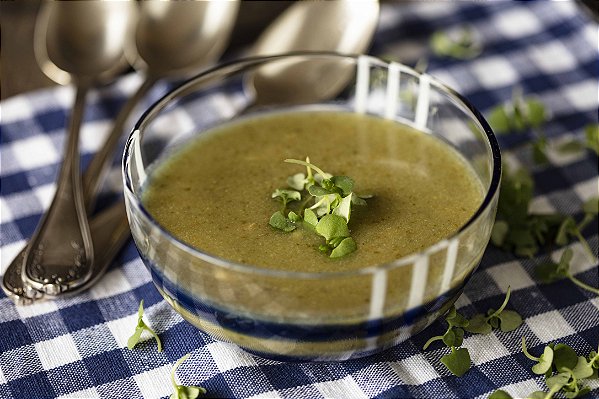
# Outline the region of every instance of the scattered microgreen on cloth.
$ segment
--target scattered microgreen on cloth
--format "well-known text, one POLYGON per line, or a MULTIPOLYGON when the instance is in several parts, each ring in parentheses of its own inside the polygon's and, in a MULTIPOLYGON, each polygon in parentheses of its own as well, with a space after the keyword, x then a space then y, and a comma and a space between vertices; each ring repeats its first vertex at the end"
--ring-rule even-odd
POLYGON ((149 327, 146 324, 143 320, 143 314, 144 310, 143 305, 143 298, 140 302, 138 310, 138 320, 137 325, 133 334, 128 340, 127 345, 130 350, 134 348, 139 342, 142 334, 144 330, 148 332, 155 338, 158 348, 158 352, 162 352, 162 346, 161 341, 157 334, 149 327))
POLYGON ((206 389, 200 386, 189 386, 181 385, 177 383, 175 377, 175 373, 177 369, 183 362, 189 358, 190 354, 186 354, 186 355, 179 359, 175 364, 171 371, 170 375, 172 384, 174 389, 174 393, 170 395, 170 399, 196 399, 198 396, 206 394, 206 389))
POLYGON ((508 287, 506 295, 502 304, 497 310, 489 309, 486 316, 482 314, 478 314, 469 320, 455 310, 453 305, 446 315, 445 320, 448 324, 448 328, 443 335, 431 337, 422 348, 425 350, 434 342, 440 340, 451 349, 450 353, 443 356, 440 360, 447 368, 450 372, 459 377, 463 376, 470 368, 471 361, 469 352, 467 348, 461 348, 464 336, 464 331, 479 334, 488 334, 494 329, 499 329, 504 332, 512 331, 518 328, 522 323, 522 317, 515 311, 505 309, 509 300, 512 288, 508 287))

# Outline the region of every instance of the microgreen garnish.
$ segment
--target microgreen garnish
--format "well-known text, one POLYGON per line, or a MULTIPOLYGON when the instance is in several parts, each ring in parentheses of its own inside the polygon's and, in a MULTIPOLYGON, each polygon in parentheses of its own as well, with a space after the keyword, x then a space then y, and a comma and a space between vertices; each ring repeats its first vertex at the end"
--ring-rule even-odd
POLYGON ((532 128, 539 128, 548 120, 548 113, 543 103, 535 97, 523 97, 522 89, 516 86, 512 93, 512 100, 496 106, 490 112, 488 119, 495 133, 501 134, 514 133, 520 133, 532 128))
POLYGON ((558 263, 550 262, 543 263, 537 266, 535 270, 536 276, 542 283, 551 283, 564 278, 570 279, 573 283, 584 289, 599 295, 599 289, 586 284, 574 277, 569 270, 571 261, 573 257, 573 249, 567 248, 562 254, 558 263))
POLYGON ((545 375, 546 383, 549 389, 549 393, 541 392, 535 392, 528 397, 551 399, 555 393, 561 392, 567 398, 573 398, 581 396, 589 392, 590 388, 581 385, 581 380, 594 377, 597 373, 594 369, 594 362, 597 355, 593 350, 589 355, 588 359, 582 356, 578 356, 574 350, 569 346, 562 343, 545 345, 543 353, 540 357, 536 357, 530 354, 526 347, 525 338, 522 336, 522 349, 525 355, 530 359, 537 363, 531 369, 536 374, 545 375))
POLYGON ((551 372, 554 354, 553 347, 548 345, 544 349, 543 354, 538 357, 531 355, 528 351, 526 345, 525 337, 523 335, 521 344, 524 355, 531 360, 538 362, 532 367, 532 371, 536 374, 544 375, 549 372, 551 372))
POLYGON ((468 350, 465 348, 456 348, 452 346, 451 349, 451 353, 442 356, 440 361, 455 375, 459 377, 463 376, 470 368, 471 359, 468 350))
MULTIPOLYGON (((586 240, 582 234, 582 230, 594 220, 599 212, 599 198, 594 197, 586 201, 583 205, 584 217, 578 224, 573 217, 559 214, 537 214, 528 212, 533 195, 534 185, 532 177, 526 170, 520 169, 512 173, 506 168, 502 177, 502 188, 500 194, 496 221, 492 229, 491 241, 494 245, 508 251, 513 251, 516 255, 531 257, 535 255, 541 246, 553 243, 562 246, 567 245, 572 238, 579 240, 590 260, 595 263, 595 256, 586 240)), ((568 278, 581 287, 595 293, 599 294, 599 289, 589 286, 574 278, 569 271, 569 265, 572 258, 572 251, 567 249, 558 263, 551 262, 542 264, 537 267, 537 275, 542 282, 549 283, 562 278, 568 278)))
POLYGON ((158 352, 162 352, 162 345, 159 337, 151 328, 147 326, 143 320, 143 310, 144 312, 143 304, 144 302, 142 298, 139 305, 138 314, 138 320, 137 325, 133 334, 128 340, 127 345, 128 349, 133 349, 140 339, 141 335, 144 330, 148 331, 155 339, 157 343, 158 352))
POLYGON ((320 251, 328 254, 332 258, 338 258, 353 252, 357 249, 356 243, 350 236, 349 223, 353 205, 367 205, 364 199, 370 196, 359 196, 353 192, 354 180, 347 176, 335 176, 325 172, 320 168, 310 162, 309 157, 305 160, 288 159, 284 162, 306 166, 306 173, 297 173, 287 178, 287 185, 292 189, 278 189, 273 192, 272 197, 282 202, 283 209, 274 213, 271 217, 269 223, 272 227, 286 232, 290 232, 303 225, 325 238, 325 244, 319 246, 320 251), (294 201, 299 203, 298 209, 287 212, 287 205, 294 201))
POLYGON ((298 191, 294 190, 282 189, 277 189, 272 193, 271 197, 276 199, 283 203, 283 207, 282 212, 286 211, 287 204, 292 201, 297 201, 301 200, 301 195, 298 191))
POLYGON ((585 127, 585 146, 593 151, 599 156, 599 124, 590 124, 585 127))
POLYGON ((474 31, 470 26, 462 26, 458 30, 450 32, 438 31, 434 32, 430 40, 430 45, 434 53, 439 56, 444 56, 459 59, 470 59, 479 55, 483 49, 479 39, 475 36, 474 31))
POLYGON ((582 234, 582 230, 597 217, 599 210, 599 197, 593 197, 586 201, 583 205, 584 216, 581 222, 577 224, 573 217, 568 217, 561 222, 558 232, 555 238, 555 243, 562 246, 567 245, 571 238, 577 238, 592 262, 595 262, 595 256, 588 243, 582 234))
POLYGON ((488 120, 494 131, 498 134, 521 133, 531 129, 537 131, 537 138, 531 142, 533 159, 538 164, 546 164, 549 160, 547 154, 548 142, 542 129, 543 125, 549 118, 549 113, 543 103, 535 97, 523 97, 522 89, 519 87, 515 87, 512 93, 512 100, 496 106, 490 112, 488 120))
POLYGON ((494 391, 488 398, 489 399, 513 399, 511 395, 504 391, 499 389, 499 390, 494 391))
POLYGON ((177 368, 191 355, 189 353, 178 360, 175 364, 171 371, 171 382, 174 388, 174 393, 170 395, 170 399, 193 399, 197 398, 200 394, 204 395, 206 393, 206 389, 202 387, 198 386, 186 386, 177 384, 175 377, 175 373, 177 368))
POLYGON ((518 328, 522 323, 522 317, 516 312, 512 310, 505 310, 511 294, 511 288, 508 287, 506 295, 502 304, 497 310, 491 309, 488 310, 486 315, 482 314, 477 314, 470 319, 468 324, 465 328, 465 330, 472 333, 485 334, 489 334, 493 328, 506 332, 512 331, 518 328))
POLYGON ((506 167, 502 176, 502 182, 497 213, 497 220, 493 228, 491 240, 493 244, 507 251, 513 252, 517 255, 531 257, 538 252, 540 247, 553 241, 557 228, 564 218, 563 216, 551 214, 547 215, 529 213, 529 207, 533 197, 534 184, 532 177, 524 168, 511 173, 506 167))
POLYGON ((464 329, 468 324, 468 320, 456 311, 455 307, 452 306, 445 317, 448 327, 446 331, 443 335, 431 337, 422 348, 425 350, 434 342, 440 340, 448 347, 451 348, 451 352, 443 356, 440 360, 452 373, 458 376, 462 376, 470 367, 470 356, 467 348, 458 348, 463 344, 464 329))
POLYGON ((448 327, 446 331, 443 335, 431 337, 423 346, 423 350, 426 350, 430 345, 432 343, 438 340, 442 340, 446 346, 461 346, 463 340, 464 332, 462 328, 468 325, 468 320, 456 311, 455 306, 452 306, 445 317, 446 322, 448 323, 448 327))
POLYGON ((290 219, 292 218, 285 217, 281 211, 277 211, 270 217, 269 224, 273 227, 283 231, 288 232, 295 230, 297 226, 296 226, 295 222, 290 219))
POLYGON ((491 242, 496 246, 520 256, 531 257, 536 254, 541 246, 550 244, 554 242, 559 245, 565 245, 571 237, 578 238, 592 259, 595 258, 581 233, 582 229, 592 222, 597 215, 596 211, 598 199, 594 198, 587 201, 584 206, 585 215, 582 221, 577 225, 572 218, 557 213, 549 214, 539 214, 528 212, 533 197, 534 185, 532 177, 524 168, 511 173, 506 167, 502 176, 502 183, 497 213, 497 219, 492 231, 491 242))
POLYGON ((560 144, 557 148, 557 152, 564 154, 579 153, 586 149, 593 151, 597 155, 599 155, 599 124, 590 124, 585 127, 584 132, 585 134, 584 141, 575 139, 569 140, 560 144))
POLYGON ((514 330, 522 324, 522 319, 520 315, 514 311, 505 309, 510 297, 511 290, 509 286, 505 298, 498 310, 489 309, 486 316, 482 314, 477 314, 470 321, 457 312, 454 306, 451 307, 445 318, 448 325, 446 332, 442 335, 431 337, 422 348, 425 350, 435 341, 442 341, 446 346, 451 348, 451 352, 441 358, 441 362, 453 373, 458 376, 462 375, 470 368, 470 357, 467 348, 457 348, 462 345, 464 336, 464 330, 472 333, 487 334, 491 332, 493 328, 500 329, 505 332, 514 330))

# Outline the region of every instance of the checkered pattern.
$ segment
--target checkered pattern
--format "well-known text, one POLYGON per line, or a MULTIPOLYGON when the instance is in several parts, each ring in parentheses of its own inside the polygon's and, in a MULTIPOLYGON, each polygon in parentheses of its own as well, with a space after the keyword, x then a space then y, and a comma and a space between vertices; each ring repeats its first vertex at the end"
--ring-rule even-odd
MULTIPOLYGON (((559 257, 561 250, 538 255, 535 260, 524 260, 490 247, 457 305, 466 317, 499 305, 509 284, 513 291, 509 306, 525 317, 525 322, 516 332, 466 336, 464 344, 471 352, 473 368, 460 379, 450 374, 438 360, 447 350, 436 345, 424 352, 420 349, 428 337, 444 332, 444 323, 438 322, 414 338, 380 354, 354 361, 321 363, 282 363, 254 357, 230 344, 215 341, 188 324, 168 306, 151 283, 150 277, 131 242, 120 254, 104 278, 96 286, 79 296, 18 307, 0 293, 0 398, 90 397, 155 398, 170 395, 169 371, 174 362, 188 352, 192 355, 177 372, 183 384, 203 385, 213 397, 367 398, 435 397, 440 398, 484 397, 499 387, 519 398, 544 387, 543 379, 531 373, 531 363, 520 351, 520 336, 525 335, 535 353, 546 343, 557 340, 570 344, 582 355, 597 347, 599 339, 599 299, 565 280, 549 285, 537 285, 533 275, 534 262, 559 257), (162 339, 165 350, 159 354, 151 339, 130 352, 125 344, 135 325, 137 307, 141 299, 145 300, 146 318, 162 339)), ((385 4, 371 53, 411 63, 424 54, 429 57, 429 72, 460 91, 485 113, 496 103, 510 98, 514 84, 540 97, 551 109, 553 117, 545 132, 554 140, 581 135, 584 125, 597 121, 598 27, 574 2, 523 2, 385 4), (484 41, 484 51, 476 60, 464 61, 435 58, 425 46, 429 35, 436 29, 452 30, 468 21, 484 41)), ((26 242, 51 198, 64 140, 66 113, 71 106, 73 88, 55 88, 12 98, 2 102, 0 227, 1 262, 3 270, 26 242)), ((551 167, 533 167, 521 146, 532 137, 526 134, 500 138, 503 151, 512 151, 514 161, 532 168, 537 184, 535 210, 564 212, 579 217, 582 201, 598 194, 597 158, 590 154, 580 157, 552 157, 551 167)), ((100 144, 124 99, 134 91, 141 78, 132 74, 92 94, 82 133, 84 164, 100 144)), ((590 285, 598 286, 598 266, 586 260, 579 244, 573 244, 575 276, 590 285)), ((583 232, 596 254, 599 243, 596 223, 583 232)), ((107 194, 118 189, 119 173, 116 163, 107 194)), ((594 382, 592 395, 599 396, 599 383, 594 382)), ((146 101, 150 101, 165 87, 159 87, 146 101)))

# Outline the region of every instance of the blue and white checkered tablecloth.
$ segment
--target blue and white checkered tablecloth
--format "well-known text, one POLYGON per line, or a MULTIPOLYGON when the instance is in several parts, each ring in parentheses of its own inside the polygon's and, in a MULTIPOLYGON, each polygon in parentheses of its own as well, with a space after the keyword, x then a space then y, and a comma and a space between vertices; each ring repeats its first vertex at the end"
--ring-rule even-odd
MULTIPOLYGON (((563 341, 585 355, 599 343, 599 298, 565 280, 543 286, 534 281, 534 262, 558 258, 563 248, 526 260, 489 246, 480 266, 456 305, 466 317, 499 305, 509 285, 513 289, 509 306, 523 315, 525 322, 516 332, 466 336, 464 343, 472 357, 472 368, 460 379, 449 373, 439 360, 447 350, 438 346, 422 352, 424 341, 444 331, 445 323, 437 322, 416 337, 378 355, 346 362, 284 363, 253 357, 231 344, 215 341, 183 320, 158 294, 131 241, 122 251, 103 279, 93 288, 75 297, 17 307, 0 292, 0 398, 94 397, 111 398, 166 397, 172 392, 168 373, 176 360, 188 353, 192 354, 176 373, 183 384, 204 386, 211 397, 298 398, 447 398, 484 397, 499 387, 519 398, 546 387, 542 378, 531 373, 531 362, 521 353, 520 340, 524 334, 536 354, 548 342, 563 341), (142 298, 146 304, 145 318, 162 339, 165 350, 159 354, 152 340, 131 351, 125 345, 136 324, 137 307, 142 298)), ((551 109, 552 117, 545 130, 553 141, 569 136, 583 137, 583 127, 598 120, 598 26, 573 2, 503 2, 385 3, 371 53, 410 62, 423 55, 429 58, 428 71, 462 93, 487 115, 491 107, 510 98, 514 86, 521 86, 525 94, 535 94, 551 109), (482 38, 484 50, 478 58, 466 61, 435 57, 426 46, 432 31, 455 29, 468 22, 482 38)), ((0 226, 1 263, 3 271, 31 235, 51 198, 65 137, 65 120, 72 103, 73 87, 59 87, 13 97, 1 103, 1 169, 0 226)), ((503 152, 512 150, 515 160, 530 168, 537 183, 533 210, 556 211, 580 217, 581 202, 599 193, 597 156, 551 156, 551 166, 533 166, 520 145, 531 140, 531 135, 500 136, 503 152)), ((87 163, 106 135, 121 104, 140 84, 140 77, 133 74, 92 93, 82 131, 83 163, 87 163)), ((599 286, 599 267, 586 259, 579 244, 573 242, 575 276, 590 285, 599 286)), ((121 178, 116 160, 103 201, 118 190, 121 178)), ((598 231, 596 223, 583 232, 597 254, 598 231)), ((595 380, 590 396, 599 397, 599 383, 595 380)), ((153 98, 165 87, 158 87, 153 98)))

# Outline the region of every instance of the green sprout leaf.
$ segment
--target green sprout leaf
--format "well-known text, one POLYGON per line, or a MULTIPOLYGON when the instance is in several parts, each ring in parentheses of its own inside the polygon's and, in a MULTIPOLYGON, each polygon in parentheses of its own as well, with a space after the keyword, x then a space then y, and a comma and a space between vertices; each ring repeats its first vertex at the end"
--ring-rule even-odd
POLYGON ((500 220, 496 222, 493 226, 491 236, 491 240, 494 245, 501 248, 504 244, 508 234, 509 230, 509 225, 506 221, 500 220))
POLYGON ((471 27, 466 25, 455 31, 447 33, 442 31, 437 31, 432 34, 430 41, 430 45, 433 52, 438 56, 449 57, 459 59, 470 59, 479 55, 482 50, 482 46, 479 40, 475 39, 474 31, 471 27))
POLYGON ((128 340, 127 345, 128 349, 132 350, 139 342, 141 338, 142 333, 144 330, 150 333, 155 339, 157 343, 158 352, 162 352, 162 346, 161 341, 157 334, 149 327, 145 323, 143 320, 143 314, 144 310, 143 305, 144 302, 142 298, 138 310, 138 320, 137 325, 133 334, 128 340))
POLYGON ((338 201, 337 194, 329 194, 331 195, 326 195, 319 197, 315 197, 317 200, 315 204, 308 209, 314 210, 317 216, 320 217, 330 213, 335 206, 338 201))
POLYGON ((190 354, 187 354, 178 360, 175 364, 171 371, 171 382, 175 392, 171 394, 170 399, 193 399, 197 398, 200 394, 204 395, 207 392, 205 388, 198 386, 186 386, 177 384, 175 377, 175 373, 177 368, 188 358, 189 358, 190 354))
POLYGON ((588 360, 593 369, 598 370, 599 368, 599 346, 597 351, 591 351, 588 356, 588 360))
POLYGON ((316 226, 318 222, 318 218, 314 212, 310 209, 305 209, 304 212, 304 221, 315 227, 316 226))
POLYGON ((536 164, 540 165, 544 165, 549 163, 549 158, 547 154, 548 147, 548 143, 547 139, 543 136, 544 137, 540 137, 532 142, 532 148, 533 160, 536 164))
POLYGON ((337 215, 329 214, 321 218, 316 226, 316 232, 320 235, 324 237, 328 241, 333 238, 342 237, 349 237, 349 231, 347 223, 343 217, 337 215))
POLYGON ((521 88, 514 88, 512 101, 499 104, 490 111, 488 121, 495 132, 499 134, 519 133, 531 128, 538 129, 549 119, 549 115, 544 104, 535 97, 523 98, 521 88))
POLYGON ((527 396, 527 399, 545 399, 546 397, 546 393, 542 391, 535 391, 533 392, 527 396))
POLYGON ((504 310, 497 316, 500 320, 500 327, 501 331, 505 332, 509 332, 514 330, 518 328, 523 322, 522 318, 517 312, 510 310, 504 310))
POLYGON ((301 193, 298 191, 294 190, 280 189, 276 189, 271 195, 271 197, 277 199, 281 201, 285 204, 289 203, 291 201, 297 201, 301 200, 301 193))
POLYGON ((578 357, 575 351, 571 347, 563 343, 559 343, 554 346, 553 351, 553 360, 556 370, 561 371, 562 368, 570 369, 574 369, 576 366, 578 361, 578 357))
POLYGON ((558 232, 555 239, 555 243, 561 246, 567 245, 569 242, 571 236, 575 236, 577 231, 577 225, 575 220, 571 217, 567 217, 562 223, 559 228, 558 232))
POLYGON ((341 190, 341 194, 344 196, 347 196, 351 194, 353 189, 354 184, 354 180, 349 177, 345 176, 334 176, 330 179, 334 185, 341 190))
POLYGON ((543 354, 539 358, 538 363, 532 367, 532 371, 536 374, 544 374, 551 369, 553 357, 553 351, 548 345, 544 350, 543 354))
POLYGON ((469 323, 465 330, 471 333, 484 334, 488 334, 492 332, 492 328, 488 321, 487 317, 482 314, 478 314, 469 320, 469 323))
POLYGON ((495 133, 499 134, 508 133, 511 129, 512 123, 509 116, 504 104, 495 107, 491 110, 489 115, 487 119, 492 128, 495 133))
POLYGON ((590 124, 585 127, 584 131, 585 135, 583 141, 576 139, 572 139, 567 141, 563 143, 557 147, 558 152, 562 154, 580 154, 583 150, 588 149, 592 151, 597 155, 599 155, 599 124, 590 124))
POLYGON ((448 347, 461 345, 463 338, 464 332, 461 327, 468 326, 469 322, 466 318, 457 312, 455 306, 451 306, 446 315, 445 319, 448 324, 447 331, 442 335, 433 337, 428 340, 423 347, 425 351, 431 343, 441 339, 448 347))
MULTIPOLYGON (((492 231, 491 242, 503 250, 509 251, 519 256, 533 257, 541 247, 553 243, 560 245, 567 245, 573 237, 579 241, 591 261, 595 262, 596 257, 582 233, 583 229, 589 224, 593 222, 597 216, 596 210, 599 206, 599 198, 594 197, 585 202, 583 206, 585 213, 583 220, 577 224, 573 217, 557 214, 535 214, 529 212, 530 203, 532 199, 534 187, 532 177, 524 168, 511 173, 506 169, 502 177, 502 188, 500 194, 496 222, 492 231)), ((550 274, 551 266, 543 266, 546 275, 550 274)))
POLYGON ((599 288, 593 287, 579 280, 570 273, 570 263, 573 257, 573 252, 571 248, 567 248, 562 254, 558 263, 549 262, 538 265, 535 269, 536 277, 543 283, 551 283, 564 278, 567 278, 580 287, 599 296, 599 288))
POLYGON ((547 121, 548 115, 545 107, 542 102, 535 98, 528 98, 526 101, 527 115, 527 119, 529 124, 534 128, 538 128, 547 121))
POLYGON ((449 347, 458 347, 462 345, 464 336, 464 330, 461 328, 455 328, 451 329, 448 329, 446 333, 444 334, 443 339, 444 344, 449 347))
POLYGON ((288 215, 288 218, 291 222, 296 223, 302 220, 301 216, 292 211, 290 211, 288 215))
POLYGON ((511 395, 510 395, 506 392, 502 390, 496 390, 487 398, 490 399, 513 399, 511 395))
POLYGON ((590 149, 599 155, 599 124, 590 124, 585 127, 585 143, 586 147, 590 149))
POLYGON ((459 377, 463 376, 470 368, 471 360, 468 350, 465 348, 459 348, 451 347, 451 353, 445 355, 441 358, 441 362, 445 365, 450 372, 459 377))
POLYGON ((487 312, 487 316, 480 314, 476 314, 465 327, 465 330, 472 333, 485 334, 489 334, 493 328, 506 332, 512 331, 518 328, 522 323, 522 317, 516 312, 512 310, 505 310, 511 294, 511 287, 508 286, 505 298, 498 310, 490 309, 487 312))
POLYGON ((583 211, 588 215, 593 217, 598 215, 599 213, 599 197, 593 197, 584 202, 583 207, 583 211))
POLYGON ((271 217, 269 221, 270 225, 275 228, 281 230, 285 232, 290 232, 296 229, 297 226, 289 219, 285 217, 281 211, 276 211, 271 217))
MULTIPOLYGON (((456 310, 455 306, 452 306, 449 311, 445 318, 450 327, 465 327, 469 325, 469 321, 456 310)), ((454 346, 458 346, 460 345, 456 345, 454 346)))
POLYGON ((358 196, 357 194, 353 193, 351 200, 353 205, 364 206, 368 205, 367 204, 367 201, 366 203, 365 199, 372 198, 372 195, 362 195, 358 196))
POLYGON ((578 379, 583 379, 592 377, 594 373, 592 364, 586 360, 583 356, 579 356, 576 365, 572 370, 573 375, 578 379))
POLYGON ((570 140, 560 144, 557 148, 557 151, 561 154, 574 154, 582 152, 585 148, 585 145, 581 142, 577 140, 570 140))
POLYGON ((308 186, 308 192, 313 196, 317 197, 324 196, 332 194, 337 194, 336 190, 327 189, 315 184, 308 186))
POLYGON ((463 348, 456 348, 462 345, 464 336, 464 327, 468 326, 469 322, 467 319, 457 312, 453 305, 447 313, 445 317, 448 327, 445 333, 441 336, 435 336, 430 338, 423 347, 425 351, 433 342, 441 340, 447 346, 451 348, 451 353, 445 355, 441 358, 441 362, 454 374, 460 376, 464 374, 470 367, 470 357, 467 349, 463 348))
POLYGON ((297 173, 287 178, 287 185, 293 189, 276 189, 271 196, 283 204, 283 208, 271 216, 269 223, 272 227, 287 232, 292 231, 299 227, 313 231, 325 238, 325 243, 318 247, 319 251, 327 253, 333 258, 342 257, 357 250, 357 246, 354 240, 350 237, 348 224, 350 219, 353 205, 366 205, 365 198, 372 197, 366 195, 358 196, 352 191, 355 183, 353 179, 347 176, 335 176, 326 172, 317 166, 311 163, 308 156, 305 160, 287 159, 283 162, 305 166, 307 174, 297 173), (300 203, 289 206, 294 209, 287 211, 287 204, 295 201, 300 203))
POLYGON ((335 258, 342 257, 349 254, 353 252, 357 249, 357 245, 351 237, 346 237, 348 238, 343 238, 341 242, 337 245, 335 247, 332 251, 330 255, 331 258, 335 258))
POLYGON ((546 383, 547 385, 551 390, 556 392, 560 390, 563 386, 567 384, 570 377, 569 373, 565 372, 563 372, 555 375, 551 377, 546 379, 546 383))
POLYGON ((304 190, 309 182, 305 174, 301 173, 298 173, 288 177, 287 182, 288 186, 294 189, 295 190, 300 191, 304 190))
POLYGON ((339 201, 337 206, 333 210, 333 214, 343 217, 348 224, 350 219, 351 213, 352 198, 354 194, 350 192, 350 194, 343 198, 339 201))
POLYGON ((546 373, 551 370, 553 359, 553 349, 549 346, 545 346, 543 354, 539 357, 535 357, 529 353, 526 346, 525 338, 523 335, 522 340, 522 350, 526 357, 530 358, 529 359, 538 362, 532 367, 532 371, 536 374, 544 375, 546 373))

